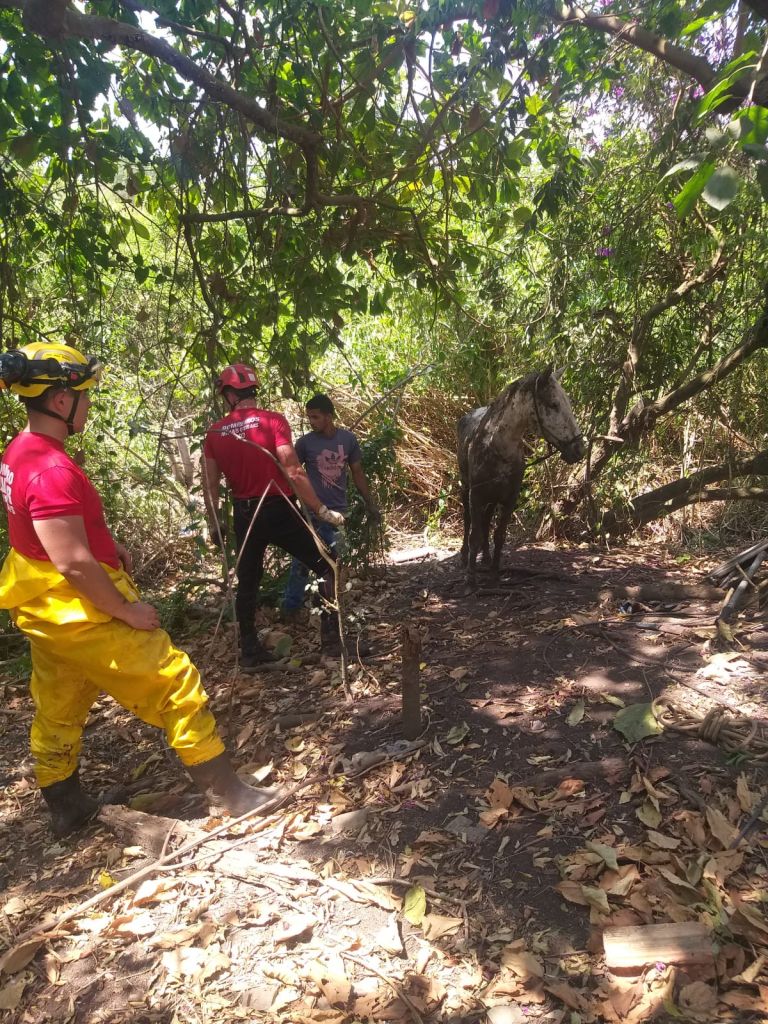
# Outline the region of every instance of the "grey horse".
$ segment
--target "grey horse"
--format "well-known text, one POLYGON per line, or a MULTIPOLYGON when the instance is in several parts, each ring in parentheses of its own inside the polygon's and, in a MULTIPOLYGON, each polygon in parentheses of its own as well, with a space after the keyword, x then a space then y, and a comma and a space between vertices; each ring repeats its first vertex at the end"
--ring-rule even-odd
POLYGON ((584 441, 567 395, 558 381, 561 372, 549 367, 541 373, 532 373, 512 383, 488 406, 476 409, 462 417, 458 424, 458 459, 464 515, 464 535, 461 558, 470 582, 474 583, 478 553, 482 551, 484 561, 491 562, 492 573, 498 574, 508 523, 518 501, 524 473, 527 447, 524 439, 535 435, 541 437, 560 452, 566 463, 573 464, 582 459, 585 453, 584 441), (492 560, 489 549, 489 537, 493 518, 498 506, 499 511, 493 535, 494 547, 492 560))

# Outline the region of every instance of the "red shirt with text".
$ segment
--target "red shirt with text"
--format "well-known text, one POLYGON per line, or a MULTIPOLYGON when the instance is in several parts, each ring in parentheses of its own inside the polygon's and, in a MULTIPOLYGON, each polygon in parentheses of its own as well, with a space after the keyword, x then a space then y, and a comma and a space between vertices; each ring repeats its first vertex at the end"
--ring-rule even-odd
POLYGON ((234 409, 229 415, 213 424, 207 433, 204 444, 204 453, 207 458, 214 460, 226 478, 234 497, 241 499, 260 497, 264 494, 292 493, 292 489, 280 469, 270 457, 252 445, 257 444, 276 457, 276 447, 292 444, 291 430, 286 418, 277 413, 252 407, 234 409))
POLYGON ((34 529, 34 521, 62 517, 79 517, 83 519, 88 545, 95 559, 117 569, 121 566, 114 540, 104 518, 103 506, 97 492, 83 471, 66 452, 62 442, 43 434, 26 431, 19 434, 7 447, 0 463, 0 489, 7 511, 10 546, 26 557, 44 561, 50 560, 34 529))

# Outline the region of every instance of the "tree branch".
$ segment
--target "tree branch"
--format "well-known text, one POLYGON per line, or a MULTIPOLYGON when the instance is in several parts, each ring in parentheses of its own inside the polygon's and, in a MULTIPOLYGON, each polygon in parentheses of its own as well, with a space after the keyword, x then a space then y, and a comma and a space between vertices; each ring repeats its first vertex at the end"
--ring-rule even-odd
POLYGON ((318 148, 322 142, 322 136, 310 128, 285 120, 285 112, 279 108, 275 111, 268 111, 251 96, 234 88, 213 75, 163 40, 152 35, 141 28, 107 17, 83 14, 71 7, 63 0, 54 0, 50 3, 38 0, 0 0, 0 8, 21 11, 27 26, 45 38, 70 38, 108 43, 140 52, 174 68, 183 79, 197 86, 211 99, 239 112, 263 134, 271 138, 281 138, 294 143, 306 151, 318 148), (40 7, 55 8, 58 17, 44 19, 36 17, 40 7))
MULTIPOLYGON (((707 60, 688 51, 657 34, 641 27, 635 22, 628 22, 612 15, 586 13, 581 7, 575 4, 554 3, 554 17, 564 25, 581 25, 604 33, 631 44, 690 76, 706 88, 711 85, 716 75, 716 70, 707 60)), ((747 89, 735 82, 732 91, 746 97, 747 89)))

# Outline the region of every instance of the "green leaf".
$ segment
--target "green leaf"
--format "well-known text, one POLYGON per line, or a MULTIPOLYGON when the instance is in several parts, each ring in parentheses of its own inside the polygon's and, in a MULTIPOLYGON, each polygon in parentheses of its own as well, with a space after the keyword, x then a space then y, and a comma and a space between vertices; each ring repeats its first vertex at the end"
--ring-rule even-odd
POLYGON ((711 161, 705 161, 688 181, 673 200, 676 211, 680 217, 685 217, 691 210, 715 170, 715 164, 711 161))
POLYGON ((652 703, 642 703, 628 706, 617 713, 613 722, 614 728, 621 733, 631 743, 635 743, 649 736, 658 735, 663 732, 663 727, 658 721, 654 712, 654 707, 652 703))
POLYGON ((662 176, 662 182, 666 178, 670 178, 674 174, 678 174, 682 171, 691 171, 698 167, 701 162, 701 157, 686 157, 686 159, 681 161, 673 167, 671 167, 667 173, 662 176))
POLYGON ((702 197, 709 205, 718 210, 723 210, 731 203, 738 193, 741 180, 739 175, 730 166, 719 166, 709 178, 702 192, 702 197))
POLYGON ((402 911, 404 917, 412 924, 416 926, 420 926, 426 914, 426 894, 424 889, 421 885, 417 884, 408 889, 404 897, 402 911))
POLYGON ((699 17, 685 25, 680 34, 684 37, 694 34, 715 18, 715 14, 710 14, 705 16, 699 17))

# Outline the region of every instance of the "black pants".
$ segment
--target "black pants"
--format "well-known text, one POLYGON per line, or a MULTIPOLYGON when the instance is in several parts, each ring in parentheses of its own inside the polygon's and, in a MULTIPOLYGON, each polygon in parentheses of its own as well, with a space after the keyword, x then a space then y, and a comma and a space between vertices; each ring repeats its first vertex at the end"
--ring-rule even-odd
POLYGON ((234 527, 238 550, 242 552, 237 572, 238 581, 235 605, 241 638, 251 637, 255 631, 254 618, 258 603, 259 590, 264 568, 264 557, 267 547, 272 543, 298 559, 321 579, 320 589, 324 596, 333 597, 333 571, 319 551, 308 528, 282 496, 276 495, 265 498, 248 534, 251 519, 259 503, 260 498, 234 499, 234 527))

